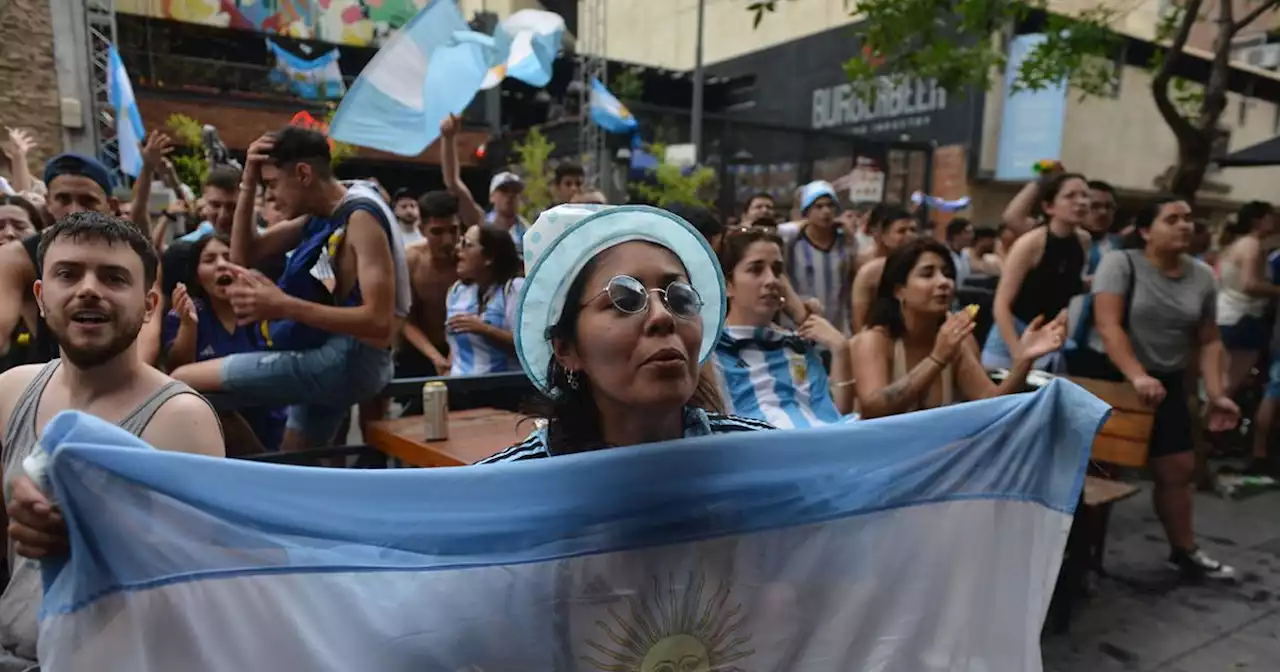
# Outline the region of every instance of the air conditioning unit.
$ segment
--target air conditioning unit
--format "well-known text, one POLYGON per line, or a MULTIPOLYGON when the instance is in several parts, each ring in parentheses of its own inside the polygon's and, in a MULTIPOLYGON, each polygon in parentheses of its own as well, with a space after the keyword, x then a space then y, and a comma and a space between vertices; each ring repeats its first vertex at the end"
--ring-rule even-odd
POLYGON ((1240 49, 1238 58, 1251 66, 1266 69, 1280 69, 1280 43, 1275 44, 1266 44, 1240 49))

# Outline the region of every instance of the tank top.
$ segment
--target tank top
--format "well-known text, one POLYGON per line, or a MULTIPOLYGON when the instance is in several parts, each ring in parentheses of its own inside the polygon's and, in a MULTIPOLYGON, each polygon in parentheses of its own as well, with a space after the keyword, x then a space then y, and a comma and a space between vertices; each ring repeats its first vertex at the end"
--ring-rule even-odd
POLYGON ((1073 296, 1083 293, 1084 289, 1082 276, 1085 264, 1085 252, 1074 232, 1065 237, 1055 236, 1051 230, 1045 230, 1046 240, 1044 250, 1039 263, 1028 271, 1012 307, 1012 313, 1020 320, 1028 323, 1042 314, 1046 320, 1052 319, 1067 306, 1073 296))
MULTIPOLYGON (((955 386, 953 366, 949 365, 941 370, 941 380, 942 386, 940 402, 937 407, 948 406, 956 402, 958 397, 955 390, 955 386)), ((907 365, 906 353, 903 342, 899 339, 894 341, 894 351, 891 384, 906 377, 910 370, 907 365)), ((929 394, 931 387, 905 411, 912 412, 934 407, 926 406, 929 394)))
MULTIPOLYGON (((37 617, 42 596, 42 581, 39 563, 17 555, 10 539, 6 549, 10 572, 8 582, 0 599, 0 646, 13 655, 29 660, 35 666, 38 625, 37 617)), ((6 506, 12 495, 13 478, 23 474, 22 461, 34 451, 38 441, 36 421, 39 402, 50 380, 60 365, 60 358, 46 363, 23 392, 15 405, 4 434, 0 458, 4 472, 3 490, 6 506)), ((140 437, 160 407, 172 398, 184 394, 200 395, 179 381, 172 381, 154 392, 117 424, 123 429, 140 437)))
POLYGON ((1243 291, 1243 272, 1237 260, 1223 260, 1219 265, 1220 279, 1217 297, 1217 324, 1227 326, 1235 325, 1246 316, 1261 317, 1266 313, 1268 298, 1250 296, 1243 291))

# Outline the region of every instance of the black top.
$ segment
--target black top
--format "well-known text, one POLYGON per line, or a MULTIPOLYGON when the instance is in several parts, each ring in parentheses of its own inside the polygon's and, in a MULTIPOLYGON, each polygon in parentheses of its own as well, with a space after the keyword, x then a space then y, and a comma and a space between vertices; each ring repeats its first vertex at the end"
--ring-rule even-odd
MULTIPOLYGON (((37 315, 36 322, 36 332, 32 336, 30 343, 26 350, 26 362, 15 362, 11 365, 25 363, 42 363, 50 361, 59 357, 59 350, 57 340, 50 331, 44 319, 37 315)), ((41 271, 38 261, 37 251, 40 239, 40 234, 35 234, 23 240, 23 245, 29 256, 37 278, 41 277, 41 271)))
POLYGON ((1082 275, 1085 263, 1085 253, 1075 232, 1062 237, 1054 235, 1051 230, 1046 230, 1045 248, 1040 262, 1028 271, 1012 307, 1013 315, 1020 320, 1028 323, 1042 314, 1046 320, 1051 320, 1061 311, 1065 309, 1073 296, 1083 293, 1084 289, 1082 275))

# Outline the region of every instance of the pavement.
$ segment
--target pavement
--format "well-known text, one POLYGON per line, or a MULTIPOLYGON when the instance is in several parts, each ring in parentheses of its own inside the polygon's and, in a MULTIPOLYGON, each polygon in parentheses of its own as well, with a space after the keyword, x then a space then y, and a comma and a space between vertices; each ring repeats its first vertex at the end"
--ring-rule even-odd
POLYGON ((1240 500, 1225 500, 1214 494, 1197 494, 1195 517, 1201 545, 1211 557, 1236 567, 1237 582, 1186 585, 1164 564, 1169 549, 1150 503, 1151 484, 1147 482, 1140 495, 1117 504, 1111 518, 1104 564, 1108 576, 1095 579, 1091 596, 1078 604, 1070 631, 1061 635, 1045 635, 1042 644, 1045 672, 1243 672, 1280 670, 1280 491, 1269 491, 1240 500))

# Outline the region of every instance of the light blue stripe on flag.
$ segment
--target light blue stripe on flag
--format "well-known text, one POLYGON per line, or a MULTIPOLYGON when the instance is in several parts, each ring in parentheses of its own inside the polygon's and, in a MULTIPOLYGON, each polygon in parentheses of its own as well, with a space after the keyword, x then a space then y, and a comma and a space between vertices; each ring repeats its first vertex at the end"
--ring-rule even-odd
POLYGON ((637 128, 638 122, 626 107, 597 79, 593 79, 590 97, 590 114, 593 121, 607 132, 616 133, 628 133, 633 131, 637 128))
POLYGON ((109 61, 108 76, 108 99, 114 110, 116 125, 119 158, 121 171, 135 178, 139 176, 142 168, 141 143, 145 134, 140 114, 127 72, 118 51, 114 45, 110 45, 108 57, 109 61))
POLYGON ((1039 637, 1093 438, 1109 411, 1104 403, 1062 379, 1037 394, 1005 397, 902 416, 805 430, 739 433, 472 468, 375 471, 302 468, 151 451, 137 438, 99 419, 73 412, 60 413, 43 431, 42 445, 54 446, 49 474, 71 536, 69 559, 44 563, 46 591, 39 646, 43 670, 124 669, 148 672, 193 668, 214 672, 254 670, 552 670, 658 670, 1041 670, 1039 637))
POLYGON ((482 45, 456 39, 471 32, 454 2, 450 0, 432 0, 429 4, 380 49, 345 96, 331 124, 330 136, 340 141, 406 156, 417 156, 439 136, 439 124, 450 114, 460 113, 474 96, 488 68, 482 45))

